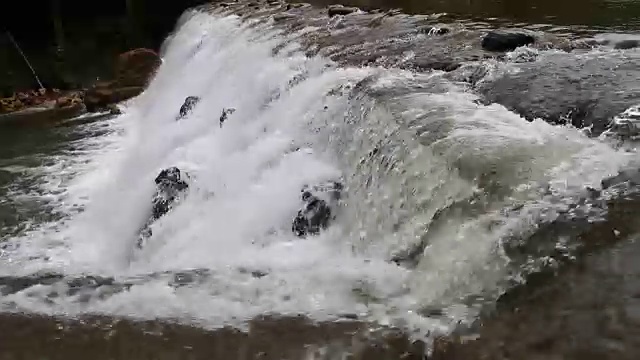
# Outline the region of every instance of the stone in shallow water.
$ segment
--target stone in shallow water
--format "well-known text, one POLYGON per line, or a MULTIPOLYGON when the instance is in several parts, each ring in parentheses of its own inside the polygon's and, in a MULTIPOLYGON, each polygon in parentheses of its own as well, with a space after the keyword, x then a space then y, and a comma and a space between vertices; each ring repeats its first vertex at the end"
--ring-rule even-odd
POLYGON ((607 189, 612 187, 626 184, 631 186, 635 186, 640 185, 640 169, 629 169, 620 171, 617 175, 603 179, 601 183, 603 189, 607 189))
POLYGON ((613 136, 624 139, 636 139, 640 134, 640 104, 629 108, 620 114, 614 117, 611 122, 610 127, 605 134, 608 136, 613 136))
POLYGON ((276 22, 281 22, 292 19, 296 19, 298 16, 298 15, 286 13, 281 13, 279 14, 274 14, 273 17, 273 21, 276 22))
POLYGON ((617 42, 614 46, 615 49, 631 49, 640 46, 640 40, 635 40, 629 39, 627 40, 623 40, 619 42, 617 42))
POLYGON ((138 248, 142 247, 145 240, 152 236, 152 232, 150 228, 151 224, 170 211, 183 193, 188 189, 189 185, 183 180, 181 171, 176 167, 172 167, 167 169, 162 170, 155 179, 156 187, 156 192, 154 196, 153 201, 151 216, 140 232, 137 244, 138 248))
POLYGON ((303 207, 294 219, 292 225, 292 230, 295 235, 301 237, 318 234, 321 230, 326 229, 329 225, 330 221, 334 219, 333 208, 336 202, 340 200, 343 185, 338 182, 331 182, 320 186, 316 186, 312 188, 304 188, 302 191, 302 200, 304 203, 303 207))
POLYGON ((486 51, 501 52, 512 51, 519 47, 529 45, 535 43, 535 38, 531 35, 522 32, 508 31, 490 31, 483 39, 481 44, 483 49, 488 50, 486 51))
POLYGON ((347 15, 359 11, 359 9, 355 7, 345 7, 342 5, 333 5, 328 8, 328 13, 329 17, 332 17, 338 15, 347 15))

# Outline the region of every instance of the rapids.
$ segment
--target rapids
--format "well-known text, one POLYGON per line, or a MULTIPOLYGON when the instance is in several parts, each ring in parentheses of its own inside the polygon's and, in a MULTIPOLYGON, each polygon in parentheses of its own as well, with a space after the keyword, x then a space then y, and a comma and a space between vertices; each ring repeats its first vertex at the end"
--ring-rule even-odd
MULTIPOLYGON (((246 320, 265 314, 305 315, 315 320, 354 319, 403 328, 420 336, 449 331, 473 318, 523 275, 520 270, 534 265, 515 262, 504 249, 506 240, 530 236, 541 221, 551 221, 589 186, 599 189, 601 180, 638 160, 636 152, 612 146, 605 137, 594 138, 569 125, 554 126, 539 119, 529 122, 499 104, 484 105, 468 85, 441 71, 425 72, 374 65, 359 67, 340 64, 322 55, 307 55, 299 40, 315 28, 285 31, 268 21, 243 20, 236 15, 187 12, 162 50, 163 65, 145 93, 123 105, 123 114, 111 120, 80 126, 87 136, 74 140, 73 147, 35 168, 40 178, 28 188, 11 192, 12 198, 46 198, 49 211, 60 215, 37 223, 4 239, 0 253, 0 311, 72 315, 88 313, 144 319, 172 319, 213 329, 228 324, 242 327, 246 320), (300 240, 291 233, 291 222, 300 205, 300 189, 305 185, 340 178, 345 184, 344 199, 333 225, 319 235, 300 240), (153 225, 153 236, 144 248, 136 249, 136 232, 147 219, 156 173, 169 166, 177 166, 194 179, 186 200, 153 225), (199 96, 201 100, 186 118, 174 120, 186 96, 199 96), (224 108, 236 108, 221 127, 217 121, 224 108)), ((515 62, 484 61, 481 65, 494 75, 517 70, 515 62)))

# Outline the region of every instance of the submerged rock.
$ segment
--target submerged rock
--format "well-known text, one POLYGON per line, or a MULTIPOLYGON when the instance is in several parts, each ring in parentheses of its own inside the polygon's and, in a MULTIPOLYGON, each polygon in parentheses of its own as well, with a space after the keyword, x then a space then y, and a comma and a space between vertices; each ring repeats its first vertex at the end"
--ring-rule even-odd
POLYGON ((541 119, 552 124, 565 124, 580 128, 589 128, 589 136, 598 136, 611 127, 611 119, 617 116, 621 117, 618 128, 621 132, 626 125, 629 135, 635 133, 636 121, 631 116, 624 120, 620 114, 638 102, 640 95, 640 89, 637 85, 637 80, 640 75, 640 56, 619 56, 612 52, 606 56, 590 54, 583 56, 574 56, 566 53, 552 52, 539 57, 537 61, 515 64, 518 71, 510 71, 502 73, 478 83, 475 89, 482 97, 484 104, 497 103, 531 121, 541 119))
POLYGON ((338 15, 346 15, 357 12, 360 10, 356 7, 346 7, 342 5, 333 5, 328 7, 328 13, 329 17, 332 17, 338 15))
POLYGON ((193 110, 200 100, 200 97, 196 96, 188 96, 185 100, 179 111, 179 116, 175 120, 179 120, 185 117, 193 110))
POLYGON ((289 3, 288 5, 287 3, 286 9, 287 11, 293 9, 304 7, 307 7, 311 5, 307 3, 289 3))
POLYGON ((299 16, 298 15, 286 13, 280 13, 278 14, 274 14, 273 17, 273 21, 276 22, 280 22, 288 20, 297 18, 299 16))
POLYGON ((119 107, 115 104, 111 104, 107 106, 107 110, 108 109, 110 114, 113 115, 118 115, 122 114, 122 112, 119 107))
POLYGON ((501 52, 512 51, 519 47, 529 45, 535 43, 535 38, 531 35, 522 32, 508 31, 490 31, 482 40, 481 46, 484 50, 495 52, 501 52))
POLYGON ((153 198, 151 214, 150 218, 145 225, 140 234, 137 244, 139 248, 142 247, 144 240, 152 235, 150 225, 157 220, 168 213, 173 207, 180 197, 189 187, 188 183, 183 180, 181 171, 176 167, 171 167, 161 171, 155 179, 156 191, 153 198))
POLYGON ((306 187, 302 189, 302 194, 301 198, 304 203, 302 208, 294 219, 292 225, 292 230, 295 235, 299 237, 304 237, 308 235, 316 235, 322 230, 327 228, 331 220, 335 218, 332 209, 340 199, 343 186, 340 182, 332 182, 310 188, 306 187), (320 198, 324 195, 325 199, 320 198))
POLYGON ((614 46, 615 49, 630 49, 635 48, 640 46, 640 41, 638 40, 629 39, 627 40, 623 40, 619 42, 617 42, 614 46))
POLYGON ((630 186, 636 186, 640 185, 640 169, 628 169, 620 171, 617 175, 606 178, 601 181, 601 185, 603 189, 608 189, 613 187, 625 185, 630 186))

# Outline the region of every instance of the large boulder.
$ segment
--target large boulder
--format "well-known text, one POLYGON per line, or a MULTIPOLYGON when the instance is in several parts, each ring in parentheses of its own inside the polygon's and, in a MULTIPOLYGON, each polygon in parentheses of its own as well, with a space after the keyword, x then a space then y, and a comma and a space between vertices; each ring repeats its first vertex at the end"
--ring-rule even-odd
POLYGON ((123 101, 136 96, 142 93, 155 74, 158 68, 162 62, 158 54, 151 50, 147 49, 136 49, 122 54, 118 57, 115 75, 115 80, 98 83, 86 91, 85 98, 85 104, 88 111, 101 111, 106 109, 112 104, 123 101))
POLYGON ((144 87, 150 82, 162 62, 158 54, 152 50, 142 48, 129 51, 120 55, 118 58, 116 66, 116 81, 119 87, 144 87))

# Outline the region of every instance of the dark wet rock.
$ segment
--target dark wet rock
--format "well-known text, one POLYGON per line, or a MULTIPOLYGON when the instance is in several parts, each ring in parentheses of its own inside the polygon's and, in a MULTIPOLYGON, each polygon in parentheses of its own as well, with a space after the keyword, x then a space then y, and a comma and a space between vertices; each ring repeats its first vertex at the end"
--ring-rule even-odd
MULTIPOLYGON (((207 279, 212 275, 210 270, 200 268, 191 270, 178 272, 172 274, 173 279, 169 282, 171 286, 177 288, 182 286, 191 285, 195 283, 201 282, 207 279)), ((162 275, 167 275, 167 273, 163 273, 162 275)), ((158 274, 154 274, 157 276, 158 274)))
POLYGON ((462 64, 453 60, 450 61, 446 60, 431 59, 423 58, 418 61, 415 61, 412 67, 413 69, 425 71, 426 70, 433 70, 449 72, 453 71, 459 68, 462 64))
POLYGON ((222 113, 219 119, 220 127, 222 127, 224 122, 227 120, 229 115, 234 113, 235 112, 235 108, 227 108, 229 109, 224 109, 223 108, 222 113))
POLYGON ((340 199, 343 186, 340 182, 331 182, 320 186, 306 187, 302 190, 301 198, 304 204, 302 208, 294 219, 292 225, 292 230, 296 236, 303 237, 309 235, 316 235, 322 230, 327 228, 329 224, 335 217, 332 210, 340 199))
POLYGON ((528 120, 541 119, 553 124, 568 124, 580 128, 590 128, 591 135, 597 136, 609 128, 614 117, 637 103, 640 96, 640 90, 637 86, 637 80, 640 76, 640 57, 613 53, 605 57, 587 55, 578 57, 565 53, 552 53, 535 62, 512 64, 518 71, 505 73, 490 80, 481 82, 475 89, 482 95, 484 103, 498 103, 528 120))
POLYGON ((181 171, 176 167, 172 167, 167 169, 163 169, 155 179, 156 189, 152 202, 151 216, 141 231, 138 241, 138 247, 142 247, 144 240, 152 236, 152 232, 150 228, 151 224, 169 212, 181 198, 184 193, 189 187, 188 183, 183 179, 181 171))
POLYGON ((84 104, 89 112, 93 112, 107 110, 110 105, 132 98, 139 95, 144 91, 144 87, 137 86, 125 87, 120 87, 114 82, 108 82, 106 83, 100 83, 87 90, 84 99, 84 104))
POLYGON ((286 9, 287 11, 293 9, 309 6, 310 6, 309 4, 305 3, 289 3, 288 5, 287 3, 286 9))
POLYGON ((114 278, 107 277, 93 276, 86 276, 68 280, 67 283, 68 288, 67 291, 67 295, 72 296, 79 294, 81 292, 88 290, 94 290, 103 286, 114 286, 114 278))
POLYGON ((249 274, 254 278, 261 278, 266 276, 270 273, 269 272, 261 270, 250 269, 244 268, 239 268, 238 271, 242 274, 249 274))
POLYGON ((117 115, 122 114, 122 112, 119 107, 115 104, 111 104, 106 107, 111 115, 117 115))
POLYGON ((598 45, 597 41, 593 39, 576 39, 578 40, 569 41, 569 45, 568 49, 560 48, 563 50, 570 52, 570 51, 579 50, 588 50, 592 49, 598 45))
POLYGON ((187 116, 193 110, 200 100, 200 97, 196 96, 188 96, 185 100, 179 111, 179 116, 175 120, 179 120, 187 116))
POLYGON ((634 186, 640 185, 640 169, 627 169, 621 171, 616 175, 602 180, 601 184, 603 189, 607 189, 623 185, 634 186))
POLYGON ((282 22, 288 20, 294 19, 298 17, 297 15, 288 13, 280 13, 278 14, 274 14, 273 17, 273 21, 276 22, 282 22))
POLYGON ((640 40, 635 40, 629 39, 627 40, 623 40, 619 42, 617 42, 614 46, 615 49, 629 49, 636 48, 640 46, 640 40))
POLYGON ((156 195, 154 201, 152 216, 154 220, 156 220, 167 213, 171 209, 171 204, 177 200, 180 194, 188 188, 188 184, 182 179, 181 171, 176 167, 172 167, 161 171, 154 181, 156 185, 157 189, 156 195))
POLYGON ((501 52, 512 51, 519 47, 529 45, 534 43, 535 39, 532 35, 521 32, 511 31, 490 31, 482 40, 481 46, 484 50, 495 52, 501 52))
POLYGON ((594 200, 598 198, 602 195, 602 191, 591 187, 586 187, 587 199, 590 200, 594 200))
POLYGON ((92 112, 105 110, 108 105, 120 102, 134 97, 142 93, 155 74, 162 62, 158 54, 151 50, 147 49, 136 49, 122 54, 118 57, 114 79, 110 81, 97 83, 86 91, 84 99, 84 103, 88 111, 92 112))
POLYGON ((139 48, 141 49, 135 49, 119 55, 116 66, 116 81, 119 87, 132 87, 130 86, 145 87, 149 83, 154 76, 162 61, 158 54, 154 51, 149 49, 139 48))
POLYGON ((610 124, 610 126, 605 133, 606 136, 613 137, 624 140, 637 140, 640 136, 640 106, 633 106, 613 118, 610 124))
POLYGON ((28 276, 6 276, 0 277, 0 294, 4 296, 22 291, 33 286, 40 285, 49 285, 62 281, 63 277, 61 274, 47 273, 42 274, 36 274, 28 276))
POLYGON ((346 15, 360 11, 359 10, 359 9, 355 7, 346 7, 342 5, 333 5, 328 7, 328 13, 329 17, 332 17, 338 15, 346 15))

